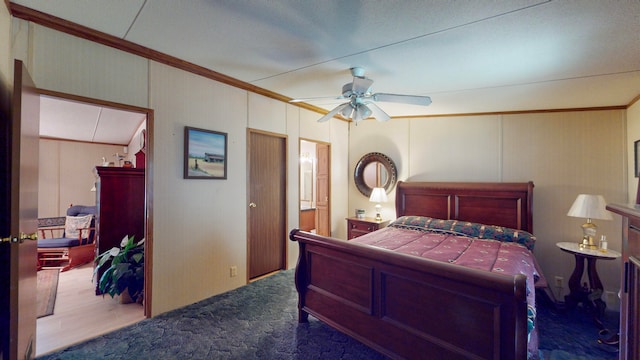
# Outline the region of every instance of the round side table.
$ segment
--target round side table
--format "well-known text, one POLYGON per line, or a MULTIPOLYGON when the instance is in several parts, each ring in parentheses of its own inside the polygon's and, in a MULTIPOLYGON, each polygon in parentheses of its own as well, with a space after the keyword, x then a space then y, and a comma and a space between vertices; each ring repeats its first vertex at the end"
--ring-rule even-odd
POLYGON ((594 319, 599 328, 604 328, 600 319, 606 308, 606 303, 601 299, 604 289, 596 269, 596 262, 598 259, 603 260, 614 260, 620 257, 621 253, 614 250, 607 249, 605 253, 599 249, 587 249, 581 248, 579 243, 575 242, 559 242, 555 244, 563 251, 573 254, 576 260, 575 267, 568 283, 570 294, 565 297, 565 302, 568 307, 572 307, 582 302, 586 307, 594 310, 594 319), (584 263, 586 259, 587 265, 587 271, 589 282, 582 287, 580 283, 584 272, 584 263))

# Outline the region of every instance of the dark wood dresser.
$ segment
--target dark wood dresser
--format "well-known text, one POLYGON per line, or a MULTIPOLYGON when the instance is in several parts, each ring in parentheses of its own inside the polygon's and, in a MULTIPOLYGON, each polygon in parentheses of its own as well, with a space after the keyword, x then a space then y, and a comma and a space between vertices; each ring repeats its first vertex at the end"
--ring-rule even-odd
POLYGON ((608 204, 606 209, 622 216, 622 249, 621 288, 620 337, 620 354, 619 359, 623 360, 632 359, 640 359, 640 207, 632 205, 628 205, 608 204))
MULTIPOLYGON (((96 184, 96 203, 97 207, 96 222, 97 237, 96 242, 96 255, 104 252, 114 247, 119 247, 124 235, 135 236, 135 241, 139 241, 144 238, 145 220, 145 177, 144 169, 113 167, 96 167, 98 178, 96 184)), ((97 285, 101 274, 97 274, 96 285, 96 294, 100 294, 97 285)))
POLYGON ((378 230, 387 226, 390 222, 390 220, 384 220, 378 221, 373 218, 362 218, 350 217, 346 218, 347 222, 347 227, 348 235, 347 239, 350 240, 362 235, 378 230))

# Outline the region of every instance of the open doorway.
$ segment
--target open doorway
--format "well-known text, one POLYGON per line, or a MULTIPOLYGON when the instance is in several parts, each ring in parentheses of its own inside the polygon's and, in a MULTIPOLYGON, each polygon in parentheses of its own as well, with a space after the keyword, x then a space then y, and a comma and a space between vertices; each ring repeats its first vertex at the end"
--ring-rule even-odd
POLYGON ((300 200, 299 209, 299 225, 302 230, 316 233, 325 236, 330 236, 330 190, 329 186, 330 182, 330 145, 327 143, 304 139, 300 139, 299 154, 299 196, 300 200))
MULTIPOLYGON (((63 216, 66 208, 72 203, 80 205, 96 206, 100 187, 96 188, 97 174, 96 167, 133 167, 145 172, 141 189, 144 194, 142 218, 144 224, 145 256, 150 261, 145 261, 145 294, 150 294, 151 255, 149 251, 152 241, 147 225, 151 218, 150 200, 146 194, 150 193, 149 170, 152 147, 153 112, 147 109, 48 91, 41 91, 41 98, 52 106, 41 106, 41 111, 57 111, 62 115, 59 123, 42 124, 43 131, 54 126, 53 133, 41 134, 40 143, 46 142, 45 149, 53 150, 41 157, 39 195, 43 200, 39 206, 38 217, 63 216), (82 132, 83 128, 94 132, 91 141, 61 135, 82 132), (72 119, 93 114, 78 124, 72 119), (117 140, 123 136, 127 141, 117 140), (67 181, 71 184, 61 184, 67 181)), ((96 284, 93 280, 93 263, 87 263, 59 273, 56 290, 53 314, 38 318, 36 328, 36 355, 38 356, 140 321, 150 315, 150 296, 146 296, 143 306, 139 304, 122 304, 108 296, 96 296, 96 284)), ((47 114, 41 114, 41 118, 47 118, 47 114)))

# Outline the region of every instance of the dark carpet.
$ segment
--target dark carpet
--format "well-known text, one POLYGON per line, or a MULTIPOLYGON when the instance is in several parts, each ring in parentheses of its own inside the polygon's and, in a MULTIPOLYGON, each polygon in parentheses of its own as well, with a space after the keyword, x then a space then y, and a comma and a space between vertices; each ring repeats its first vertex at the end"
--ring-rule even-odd
MULTIPOLYGON (((298 324, 297 319, 297 295, 293 281, 293 270, 281 272, 243 287, 155 317, 57 352, 39 357, 39 359, 385 359, 387 358, 353 339, 336 331, 311 317, 308 324, 298 324)), ((590 317, 579 308, 571 311, 558 311, 540 306, 539 311, 540 347, 545 360, 578 359, 615 359, 616 355, 609 346, 597 344, 598 332, 590 317)), ((617 313, 606 313, 605 326, 617 327, 617 313)))
POLYGON ((595 322, 591 312, 580 306, 570 310, 558 309, 550 304, 542 303, 537 305, 538 323, 538 329, 540 337, 539 347, 544 360, 582 359, 587 360, 613 360, 618 358, 618 347, 599 343, 598 339, 606 340, 617 333, 620 312, 616 311, 606 311, 600 319, 606 329, 601 332, 595 322))

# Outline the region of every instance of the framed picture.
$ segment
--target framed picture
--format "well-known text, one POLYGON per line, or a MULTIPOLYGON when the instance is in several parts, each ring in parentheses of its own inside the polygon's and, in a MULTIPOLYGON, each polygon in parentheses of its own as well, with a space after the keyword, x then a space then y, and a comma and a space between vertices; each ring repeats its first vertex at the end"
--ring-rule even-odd
POLYGON ((220 132, 190 127, 185 127, 184 140, 184 179, 227 179, 227 134, 220 132))
POLYGON ((639 177, 640 165, 640 140, 636 140, 634 143, 634 162, 635 166, 634 173, 635 177, 639 177))

